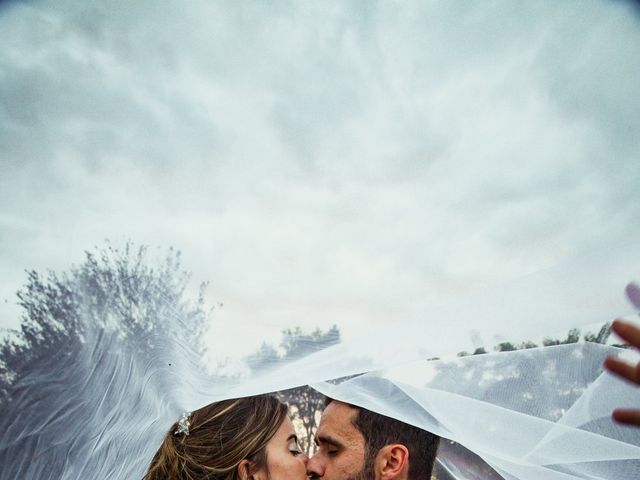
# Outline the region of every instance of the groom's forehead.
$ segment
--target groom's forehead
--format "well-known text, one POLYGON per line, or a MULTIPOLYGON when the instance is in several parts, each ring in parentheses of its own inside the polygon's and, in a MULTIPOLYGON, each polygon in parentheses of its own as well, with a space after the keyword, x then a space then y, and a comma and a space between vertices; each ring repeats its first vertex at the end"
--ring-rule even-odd
POLYGON ((341 402, 333 399, 325 408, 320 419, 332 423, 338 421, 343 422, 341 421, 348 420, 352 424, 358 412, 356 408, 349 404, 341 402))
POLYGON ((364 439, 359 431, 354 424, 355 417, 359 413, 357 409, 347 404, 335 400, 328 404, 322 414, 316 436, 319 443, 328 443, 349 445, 364 444, 364 439))

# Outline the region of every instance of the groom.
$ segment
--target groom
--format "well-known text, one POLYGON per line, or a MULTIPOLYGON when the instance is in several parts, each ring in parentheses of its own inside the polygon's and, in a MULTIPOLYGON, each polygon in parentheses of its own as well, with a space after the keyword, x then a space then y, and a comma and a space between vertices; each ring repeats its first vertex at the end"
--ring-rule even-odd
POLYGON ((308 461, 307 468, 309 478, 327 480, 416 480, 430 478, 434 463, 440 437, 426 431, 391 418, 345 403, 327 398, 326 405, 315 438, 318 448, 317 453, 308 461))

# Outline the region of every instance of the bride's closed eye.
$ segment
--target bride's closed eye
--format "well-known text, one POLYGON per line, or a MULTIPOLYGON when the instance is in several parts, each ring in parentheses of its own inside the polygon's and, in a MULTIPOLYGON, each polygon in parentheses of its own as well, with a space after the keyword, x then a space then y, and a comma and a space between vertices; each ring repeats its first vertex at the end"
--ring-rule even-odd
POLYGON ((293 439, 292 439, 288 445, 288 449, 289 451, 294 457, 302 454, 302 450, 297 440, 293 439))

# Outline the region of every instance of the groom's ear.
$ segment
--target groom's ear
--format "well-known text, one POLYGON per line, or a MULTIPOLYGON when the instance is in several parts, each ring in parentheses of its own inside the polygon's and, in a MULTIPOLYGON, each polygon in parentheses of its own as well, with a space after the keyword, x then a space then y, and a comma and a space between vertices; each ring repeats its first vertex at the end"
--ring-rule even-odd
POLYGON ((399 444, 389 444, 380 449, 375 460, 375 474, 376 480, 393 480, 406 479, 408 475, 409 459, 409 452, 406 446, 399 444))

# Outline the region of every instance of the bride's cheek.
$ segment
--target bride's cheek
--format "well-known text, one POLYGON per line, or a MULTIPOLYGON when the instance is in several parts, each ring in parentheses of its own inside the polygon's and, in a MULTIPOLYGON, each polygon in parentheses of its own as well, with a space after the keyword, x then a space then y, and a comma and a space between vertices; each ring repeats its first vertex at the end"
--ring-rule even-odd
POLYGON ((297 466, 298 469, 303 472, 303 474, 305 477, 306 479, 306 463, 303 456, 301 455, 294 459, 295 461, 299 466, 297 466))

